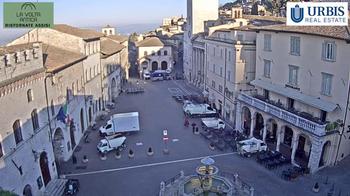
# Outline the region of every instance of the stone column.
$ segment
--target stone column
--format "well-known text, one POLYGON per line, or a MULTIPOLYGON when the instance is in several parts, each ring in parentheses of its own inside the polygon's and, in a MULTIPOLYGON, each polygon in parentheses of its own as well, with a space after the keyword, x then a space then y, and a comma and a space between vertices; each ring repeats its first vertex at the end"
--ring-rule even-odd
POLYGON ((298 145, 299 134, 295 133, 293 133, 292 146, 291 161, 293 165, 295 162, 295 155, 298 145))
POLYGON ((254 117, 255 118, 251 118, 250 129, 250 135, 249 136, 250 138, 253 137, 254 127, 255 122, 256 118, 254 117))
POLYGON ((235 115, 235 129, 238 131, 242 132, 241 128, 242 126, 241 117, 242 119, 242 115, 241 111, 242 113, 241 103, 238 101, 237 100, 235 115))
POLYGON ((319 167, 319 164, 322 152, 323 144, 322 140, 318 138, 310 138, 312 141, 311 152, 309 160, 308 167, 310 168, 310 172, 313 173, 317 171, 319 167))
POLYGON ((282 130, 282 126, 277 123, 277 131, 276 135, 277 139, 276 147, 276 151, 280 151, 281 136, 282 130))
POLYGON ((264 124, 263 133, 263 141, 266 142, 267 128, 267 122, 268 124, 267 120, 264 120, 264 124))

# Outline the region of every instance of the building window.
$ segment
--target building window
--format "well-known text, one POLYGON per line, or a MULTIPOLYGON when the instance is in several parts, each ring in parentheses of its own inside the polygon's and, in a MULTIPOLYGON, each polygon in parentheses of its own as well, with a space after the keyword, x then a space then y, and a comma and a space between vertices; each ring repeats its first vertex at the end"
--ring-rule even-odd
POLYGON ((110 30, 110 35, 112 35, 112 30, 110 30))
POLYGON ((55 109, 54 102, 55 101, 51 100, 51 104, 50 109, 51 107, 51 113, 53 117, 55 114, 55 109))
POLYGON ((232 54, 230 50, 228 53, 228 61, 231 61, 232 56, 231 58, 231 56, 232 54))
POLYGON ((215 88, 216 84, 215 86, 215 81, 212 81, 212 88, 216 89, 215 88))
POLYGON ((147 56, 148 55, 147 51, 144 51, 144 56, 147 56))
POLYGON ((287 105, 288 109, 294 109, 294 101, 295 103, 294 99, 291 98, 287 98, 287 105))
POLYGON ((263 95, 266 100, 269 100, 270 95, 269 97, 269 91, 265 89, 263 91, 263 95))
POLYGON ((220 74, 221 78, 223 74, 223 69, 224 68, 220 67, 220 74))
POLYGON ((291 36, 290 43, 290 54, 293 55, 300 55, 300 37, 291 36))
POLYGON ((223 92, 223 88, 220 84, 218 88, 218 89, 221 94, 223 92))
POLYGON ((332 85, 332 81, 333 75, 325 73, 322 73, 322 79, 321 90, 321 94, 329 96, 331 95, 332 85))
POLYGON ((293 65, 289 65, 289 79, 288 84, 294 87, 297 87, 298 83, 298 69, 299 69, 298 67, 293 65))
POLYGON ((243 41, 243 35, 242 34, 238 34, 237 37, 238 42, 239 41, 243 41))
POLYGON ((213 72, 216 73, 216 66, 217 65, 213 64, 213 72))
POLYGON ((213 56, 216 56, 216 47, 214 45, 213 50, 213 56))
POLYGON ((267 51, 271 51, 271 35, 269 34, 264 34, 264 50, 267 51))
POLYGON ((24 51, 23 54, 24 56, 24 60, 27 61, 29 60, 28 56, 27 51, 24 51))
POLYGON ((158 51, 157 54, 159 56, 161 56, 161 51, 158 51))
POLYGON ((156 55, 155 54, 155 51, 152 51, 152 56, 156 55))
POLYGON ((36 50, 34 49, 33 48, 32 53, 34 58, 38 58, 38 55, 36 50))
POLYGON ((264 59, 264 77, 269 78, 270 78, 271 65, 271 61, 269 60, 264 59))
POLYGON ((37 111, 38 110, 34 109, 31 114, 31 117, 33 128, 34 131, 38 129, 39 129, 39 121, 37 111))
POLYGON ((19 63, 19 56, 16 54, 18 53, 14 54, 15 63, 19 63))
POLYGON ((322 122, 326 122, 327 116, 327 112, 322 110, 320 110, 320 119, 322 122))
POLYGON ((222 59, 223 55, 223 49, 220 49, 220 56, 222 59))
POLYGON ((167 56, 168 55, 168 51, 164 51, 164 56, 167 56))
POLYGON ((335 42, 324 42, 322 45, 322 56, 323 60, 330 61, 335 61, 336 59, 336 46, 335 42))
POLYGON ((228 71, 227 74, 227 80, 230 81, 231 81, 231 71, 228 71))
POLYGON ((16 120, 13 125, 14 136, 15 138, 15 143, 18 144, 22 141, 23 141, 22 133, 21 129, 21 125, 19 120, 16 120))
POLYGON ((34 101, 33 100, 33 93, 31 89, 30 88, 27 92, 27 98, 28 102, 34 101))

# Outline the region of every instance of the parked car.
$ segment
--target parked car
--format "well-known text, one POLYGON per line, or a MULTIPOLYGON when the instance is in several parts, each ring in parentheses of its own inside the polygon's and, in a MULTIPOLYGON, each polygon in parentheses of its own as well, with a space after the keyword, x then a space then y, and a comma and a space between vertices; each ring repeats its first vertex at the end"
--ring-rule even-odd
POLYGON ((80 185, 79 180, 75 179, 70 179, 66 182, 65 187, 64 194, 67 195, 76 195, 79 190, 80 185))
POLYGON ((151 79, 151 75, 150 72, 146 71, 143 72, 143 77, 146 81, 147 80, 151 79))
POLYGON ((98 143, 97 148, 100 153, 106 153, 113 150, 121 151, 126 148, 126 143, 125 145, 126 137, 121 134, 122 133, 111 136, 107 136, 98 143))
POLYGON ((237 145, 237 150, 239 155, 250 157, 251 155, 252 154, 257 152, 266 151, 267 149, 267 145, 261 140, 257 139, 253 137, 254 138, 252 138, 238 142, 237 145))
POLYGON ((117 133, 137 132, 140 131, 139 122, 139 113, 137 112, 130 112, 128 113, 120 113, 112 115, 105 125, 101 127, 100 126, 99 132, 102 137, 116 134, 117 133))

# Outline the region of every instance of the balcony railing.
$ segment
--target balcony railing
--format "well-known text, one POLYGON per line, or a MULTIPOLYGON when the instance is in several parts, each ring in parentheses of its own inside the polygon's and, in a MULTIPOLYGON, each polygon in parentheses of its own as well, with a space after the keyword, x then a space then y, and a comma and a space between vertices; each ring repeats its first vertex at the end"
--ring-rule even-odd
POLYGON ((263 111, 280 119, 290 123, 300 128, 313 134, 318 136, 322 136, 326 135, 326 131, 325 130, 326 124, 319 124, 315 122, 313 122, 307 119, 292 113, 288 111, 258 99, 248 95, 240 93, 237 99, 251 106, 263 111))

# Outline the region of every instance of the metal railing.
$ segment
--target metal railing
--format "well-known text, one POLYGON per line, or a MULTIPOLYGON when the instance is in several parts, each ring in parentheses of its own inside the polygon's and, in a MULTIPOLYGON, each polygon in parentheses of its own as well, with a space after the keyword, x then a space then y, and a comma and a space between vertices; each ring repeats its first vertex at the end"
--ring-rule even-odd
POLYGON ((317 123, 311 121, 307 119, 292 113, 288 111, 253 97, 243 93, 238 94, 238 100, 239 100, 249 105, 267 113, 287 122, 299 127, 300 128, 313 134, 318 136, 322 136, 326 135, 326 131, 325 129, 326 125, 321 125, 317 123))

